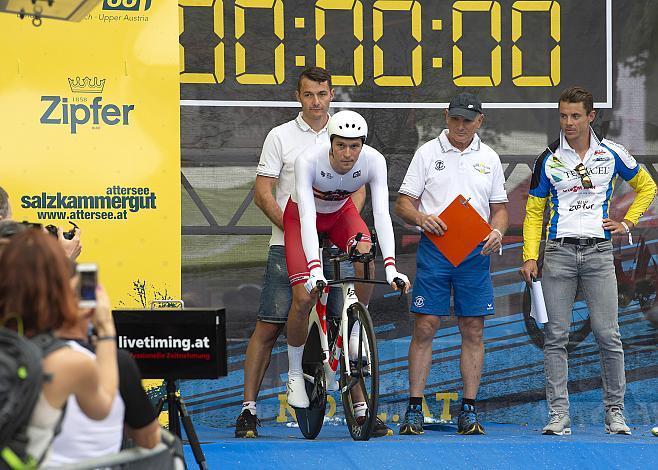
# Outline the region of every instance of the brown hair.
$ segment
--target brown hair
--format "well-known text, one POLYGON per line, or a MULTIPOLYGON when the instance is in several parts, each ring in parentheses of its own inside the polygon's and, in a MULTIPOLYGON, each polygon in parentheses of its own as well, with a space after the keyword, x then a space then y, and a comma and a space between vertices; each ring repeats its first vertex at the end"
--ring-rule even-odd
POLYGON ((589 115, 593 109, 593 97, 591 93, 586 89, 582 87, 578 86, 574 86, 566 89, 560 94, 559 102, 576 103, 583 103, 585 110, 587 115, 589 115))
POLYGON ((69 283, 70 273, 70 265, 62 248, 56 239, 39 229, 30 229, 13 236, 0 256, 0 318, 0 322, 5 322, 15 315, 21 316, 25 335, 29 337, 56 329, 65 324, 75 322, 77 315, 77 307, 74 293, 69 283))
POLYGON ((329 89, 332 89, 331 75, 328 71, 323 68, 319 67, 310 67, 302 71, 298 79, 297 88, 297 92, 301 91, 301 83, 303 78, 306 78, 312 81, 320 83, 324 82, 328 82, 329 89))
POLYGON ((0 188, 0 219, 3 219, 7 217, 9 212, 9 197, 6 191, 1 187, 0 188))

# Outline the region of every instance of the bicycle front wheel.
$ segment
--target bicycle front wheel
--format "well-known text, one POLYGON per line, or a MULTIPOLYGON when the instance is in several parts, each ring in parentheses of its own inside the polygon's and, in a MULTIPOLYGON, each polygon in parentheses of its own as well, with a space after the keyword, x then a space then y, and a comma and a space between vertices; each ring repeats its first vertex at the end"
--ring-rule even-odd
POLYGON ((349 350, 350 376, 345 369, 345 360, 341 361, 341 393, 343 407, 349 431, 353 439, 359 441, 369 440, 375 424, 378 404, 378 358, 376 338, 373 325, 368 311, 362 303, 354 303, 348 309, 348 331, 351 332, 349 340, 349 350))
POLYGON ((322 428, 326 409, 327 400, 326 387, 318 327, 316 323, 310 329, 304 349, 302 364, 304 373, 314 378, 313 382, 305 379, 306 392, 310 403, 308 408, 294 408, 297 422, 302 433, 306 439, 315 439, 322 428))

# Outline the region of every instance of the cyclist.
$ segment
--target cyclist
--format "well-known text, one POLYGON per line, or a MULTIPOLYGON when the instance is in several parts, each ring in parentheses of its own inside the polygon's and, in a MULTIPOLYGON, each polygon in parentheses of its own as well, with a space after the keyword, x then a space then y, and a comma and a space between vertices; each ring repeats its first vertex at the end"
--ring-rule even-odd
MULTIPOLYGON (((396 270, 394 237, 388 204, 387 167, 383 155, 375 149, 364 144, 368 130, 366 120, 354 111, 341 111, 331 117, 328 124, 329 144, 314 147, 295 161, 295 190, 288 201, 283 218, 287 268, 293 292, 293 301, 288 317, 288 345, 289 367, 287 390, 289 405, 305 409, 309 404, 302 371, 302 357, 308 326, 308 314, 313 305, 317 291, 316 286, 318 281, 326 282, 318 257, 319 247, 317 232, 325 232, 333 244, 346 251, 356 244, 356 249, 363 254, 371 248, 371 238, 366 225, 351 201, 350 195, 366 184, 370 184, 375 225, 383 253, 387 282, 397 290, 394 280, 399 277, 405 284, 405 291, 410 288, 409 279, 396 270), (363 234, 360 242, 354 241, 358 233, 363 234)), ((367 304, 372 292, 372 285, 362 285, 356 287, 358 299, 367 304)), ((365 414, 365 403, 354 400, 357 419, 365 414)), ((359 264, 354 267, 357 276, 363 276, 364 267, 359 264)))
MULTIPOLYGON (((272 235, 265 270, 257 320, 254 331, 249 340, 244 365, 244 401, 235 426, 235 438, 258 438, 257 396, 270 362, 272 350, 286 323, 292 300, 292 290, 288 281, 285 257, 283 230, 283 211, 295 184, 294 175, 294 161, 312 146, 329 142, 327 127, 329 116, 328 112, 334 93, 329 72, 320 67, 309 67, 299 75, 296 95, 302 109, 295 118, 272 129, 264 141, 254 188, 254 202, 272 222, 272 235)), ((329 297, 330 308, 327 312, 328 317, 340 316, 342 298, 339 292, 332 292, 329 297)), ((365 189, 352 195, 355 206, 361 209, 365 200, 365 189)), ((390 430, 378 420, 374 437, 388 435, 390 430)))

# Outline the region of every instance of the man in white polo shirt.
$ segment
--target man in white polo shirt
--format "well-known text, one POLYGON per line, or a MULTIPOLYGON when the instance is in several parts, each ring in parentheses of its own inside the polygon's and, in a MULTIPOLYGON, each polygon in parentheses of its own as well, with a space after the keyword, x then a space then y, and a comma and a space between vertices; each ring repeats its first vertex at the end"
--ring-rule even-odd
MULTIPOLYGON (((244 366, 244 400, 241 412, 236 421, 235 437, 253 438, 258 436, 257 425, 256 399, 264 376, 269 365, 273 346, 285 326, 292 301, 292 292, 288 276, 284 247, 283 226, 283 210, 295 186, 294 164, 298 157, 315 145, 329 143, 327 128, 329 117, 328 112, 334 93, 331 83, 331 76, 324 68, 310 67, 301 73, 298 80, 296 95, 302 109, 296 118, 272 129, 266 137, 257 169, 254 193, 254 202, 272 222, 272 233, 256 326, 248 344, 244 366)), ((330 310, 327 315, 339 317, 342 309, 342 298, 340 290, 334 288, 330 294, 330 310)), ((355 206, 360 211, 365 203, 365 189, 361 188, 351 196, 355 206)), ((378 437, 393 433, 379 419, 375 427, 374 435, 378 437)), ((353 274, 352 265, 347 262, 341 265, 341 272, 345 275, 353 274)), ((332 276, 330 263, 325 263, 326 276, 332 276)))
POLYGON ((420 147, 414 156, 400 189, 400 194, 396 204, 396 213, 408 223, 440 236, 450 228, 437 216, 461 193, 493 229, 481 244, 456 268, 443 256, 426 235, 422 234, 417 253, 417 267, 411 312, 415 314, 413 335, 409 350, 409 405, 399 434, 423 434, 423 417, 421 406, 426 381, 432 359, 432 341, 440 322, 440 316, 450 316, 450 291, 454 292, 454 310, 461 335, 461 372, 464 385, 461 410, 458 422, 458 434, 483 434, 484 430, 478 419, 475 403, 484 357, 483 329, 484 316, 494 314, 493 288, 489 271, 490 265, 489 255, 500 249, 503 235, 508 226, 507 197, 504 187, 504 176, 500 159, 496 152, 480 141, 476 132, 482 124, 484 117, 480 101, 474 94, 462 93, 452 99, 445 113, 447 128, 436 138, 420 147))

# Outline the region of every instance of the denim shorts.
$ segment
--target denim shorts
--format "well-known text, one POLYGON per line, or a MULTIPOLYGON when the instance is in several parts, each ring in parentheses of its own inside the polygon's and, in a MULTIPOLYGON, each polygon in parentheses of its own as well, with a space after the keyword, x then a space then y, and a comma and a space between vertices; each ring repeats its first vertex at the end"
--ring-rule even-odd
MULTIPOLYGON (((261 294, 257 320, 273 323, 285 323, 292 303, 292 289, 290 285, 286 263, 284 246, 274 245, 269 248, 268 256, 261 294)), ((331 317, 340 317, 342 309, 342 290, 338 287, 330 289, 328 304, 329 304, 327 315, 331 317)), ((334 275, 332 265, 328 262, 329 252, 335 254, 338 250, 334 248, 330 250, 323 250, 324 255, 324 274, 327 279, 333 279, 334 275)), ((354 276, 353 264, 344 261, 341 265, 341 277, 354 276)))
POLYGON ((493 288, 490 275, 490 258, 480 254, 484 243, 477 246, 462 263, 455 267, 447 260, 426 236, 422 234, 417 253, 417 269, 414 283, 412 304, 410 310, 414 313, 431 315, 446 316, 450 315, 450 303, 451 293, 454 293, 454 313, 458 316, 482 316, 494 314, 494 303, 493 288))

